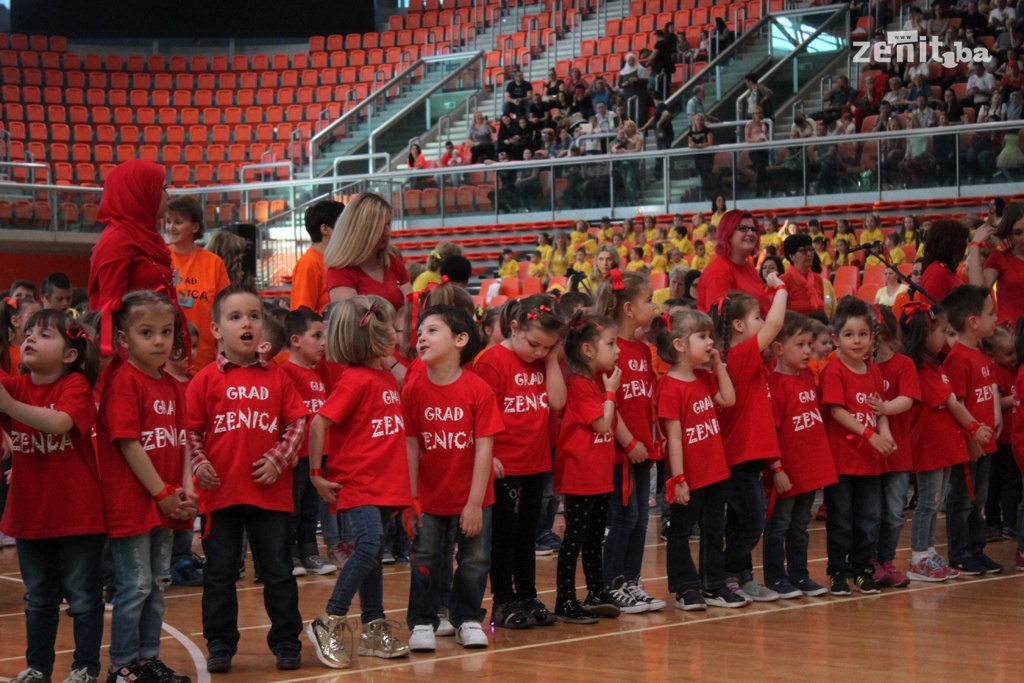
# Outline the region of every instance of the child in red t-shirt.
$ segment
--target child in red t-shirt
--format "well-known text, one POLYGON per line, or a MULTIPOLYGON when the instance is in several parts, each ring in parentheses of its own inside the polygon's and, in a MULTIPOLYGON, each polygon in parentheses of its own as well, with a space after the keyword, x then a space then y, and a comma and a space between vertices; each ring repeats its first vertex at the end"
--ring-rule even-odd
POLYGON ((681 308, 671 314, 664 313, 654 319, 651 326, 659 357, 673 367, 659 381, 655 391, 655 401, 660 428, 665 438, 670 477, 665 483, 665 497, 672 504, 666 558, 669 590, 676 594, 676 608, 687 611, 702 611, 709 605, 727 608, 745 607, 748 601, 726 586, 723 548, 728 470, 715 406, 732 406, 736 401, 735 391, 720 353, 714 347, 712 320, 705 313, 681 308), (698 573, 690 550, 689 537, 693 524, 700 522, 700 568, 698 573), (700 367, 709 364, 714 370, 710 372, 700 367))
POLYGON ((647 611, 647 604, 640 605, 624 591, 618 600, 609 593, 603 579, 601 558, 604 527, 608 517, 608 495, 612 490, 616 412, 616 396, 622 373, 615 363, 619 355, 616 323, 611 318, 577 312, 570 321, 564 343, 569 375, 566 384, 568 398, 557 442, 553 475, 554 491, 564 497, 565 530, 557 564, 557 592, 555 613, 560 620, 570 623, 597 623, 597 616, 617 617, 622 609, 634 612, 647 611), (578 558, 582 551, 588 594, 582 605, 577 599, 575 578, 578 558), (605 373, 599 384, 598 375, 605 373))
POLYGON ((288 375, 276 365, 260 359, 258 352, 264 325, 263 309, 258 294, 242 285, 232 285, 219 292, 213 303, 212 332, 222 346, 222 353, 193 378, 186 393, 193 470, 198 484, 199 509, 204 518, 204 555, 203 628, 208 648, 207 670, 214 674, 229 671, 238 641, 236 588, 243 531, 247 533, 264 585, 264 604, 272 625, 266 639, 280 669, 297 669, 300 665, 302 620, 298 610, 297 586, 289 557, 291 513, 293 509, 291 473, 304 438, 307 410, 288 375))
POLYGON ((492 390, 477 376, 461 367, 473 359, 481 345, 474 320, 469 312, 454 306, 433 306, 424 311, 418 322, 416 349, 425 371, 403 389, 402 402, 408 434, 408 458, 414 504, 420 504, 410 531, 415 534, 411 555, 411 578, 407 622, 411 631, 409 649, 418 652, 432 652, 436 649, 435 632, 442 621, 437 608, 444 589, 451 591, 447 615, 454 627, 456 642, 466 648, 486 648, 489 640, 481 625, 486 613, 482 606, 490 566, 491 513, 494 500, 492 454, 494 436, 505 428, 492 390), (458 568, 452 579, 448 579, 452 560, 447 548, 453 535, 458 548, 458 568))
POLYGON ((71 676, 78 680, 99 675, 104 616, 102 592, 101 561, 106 535, 101 486, 91 436, 96 413, 91 387, 98 372, 98 352, 84 329, 62 311, 47 308, 32 315, 26 323, 26 338, 20 351, 28 374, 0 377, 0 428, 11 437, 12 470, 7 502, 0 531, 16 539, 19 567, 25 584, 27 669, 18 676, 24 680, 48 680, 53 672, 56 638, 62 600, 67 600, 68 612, 74 621, 74 650, 71 676))
POLYGON ((886 470, 879 475, 881 508, 877 547, 872 562, 874 580, 881 586, 906 587, 910 581, 894 564, 898 542, 905 523, 904 509, 909 488, 910 472, 913 467, 911 423, 913 405, 922 399, 917 371, 911 358, 896 352, 897 322, 890 307, 875 305, 877 317, 874 360, 882 375, 884 389, 881 395, 869 397, 869 404, 876 414, 886 416, 891 434, 897 448, 885 461, 886 470))
POLYGON ((604 548, 604 582, 610 588, 612 597, 622 601, 620 608, 631 609, 630 601, 647 606, 647 610, 660 610, 666 606, 665 601, 650 596, 644 589, 640 578, 647 528, 652 463, 662 459, 653 439, 653 389, 655 381, 650 347, 642 340, 637 339, 637 331, 648 327, 655 314, 655 306, 652 301, 653 289, 648 276, 636 273, 621 273, 614 269, 599 288, 595 310, 614 319, 618 325, 617 343, 620 354, 618 366, 622 373, 622 380, 616 396, 618 420, 615 445, 614 486, 608 523, 609 529, 604 548))
POLYGON ((907 304, 901 313, 900 330, 902 351, 911 359, 918 371, 921 400, 913 409, 912 452, 918 502, 911 523, 911 555, 907 575, 912 581, 939 582, 959 575, 936 550, 936 529, 940 502, 948 487, 951 470, 968 461, 965 433, 977 444, 987 442, 991 436, 991 427, 980 425, 954 396, 950 382, 939 361, 939 355, 946 346, 949 333, 948 317, 940 308, 923 302, 907 304))
POLYGON ((346 531, 356 542, 351 556, 341 569, 325 611, 305 629, 320 661, 329 668, 347 668, 352 663, 344 642, 349 606, 358 591, 360 598, 363 625, 358 651, 359 655, 392 658, 408 656, 409 646, 397 639, 385 617, 383 602, 383 578, 381 562, 386 526, 398 510, 409 507, 412 501, 408 464, 405 423, 398 383, 393 374, 383 367, 382 360, 391 358, 395 347, 394 308, 379 296, 357 296, 344 300, 332 309, 327 327, 327 355, 330 361, 346 366, 326 402, 312 421, 309 434, 310 480, 334 513, 344 511, 346 531), (327 473, 322 470, 324 444, 328 434, 333 448, 327 473))
MULTIPOLYGON (((289 361, 281 366, 304 401, 310 415, 316 415, 327 398, 326 384, 320 372, 316 369, 325 353, 324 324, 321 316, 305 307, 289 312, 284 321, 285 342, 289 352, 289 361)), ((327 575, 337 570, 337 566, 324 560, 319 553, 316 536, 316 530, 320 507, 320 498, 309 477, 308 438, 303 441, 292 475, 292 491, 293 503, 291 548, 294 576, 302 576, 310 572, 317 575, 327 575)))
POLYGON ((557 350, 564 324, 555 311, 556 304, 550 295, 539 294, 507 302, 501 313, 500 324, 505 340, 484 353, 475 364, 474 370, 495 393, 506 429, 495 436, 493 455, 495 505, 493 511, 492 561, 490 576, 494 603, 491 616, 492 625, 504 628, 522 628, 554 624, 556 618, 537 597, 535 577, 536 532, 540 516, 545 472, 551 470, 549 410, 559 410, 565 405, 566 391, 557 350))
POLYGON ((954 393, 978 422, 992 428, 992 435, 987 443, 980 445, 972 442, 968 444, 969 462, 952 470, 946 508, 950 565, 963 574, 974 575, 999 572, 1003 568, 985 553, 986 531, 983 509, 987 496, 993 457, 997 450, 997 438, 1003 424, 999 393, 992 361, 979 347, 980 341, 993 335, 996 325, 995 309, 989 289, 973 285, 962 285, 949 293, 941 304, 957 334, 957 341, 952 347, 943 364, 954 393))
POLYGON ((766 487, 771 487, 763 546, 765 583, 783 599, 824 595, 827 589, 810 578, 807 565, 808 536, 807 530, 817 489, 837 482, 837 476, 820 408, 820 396, 809 365, 813 351, 814 321, 796 312, 788 311, 782 327, 771 347, 777 362, 775 370, 768 379, 781 453, 781 466, 766 472, 766 487))
POLYGON ((110 676, 125 680, 170 680, 176 675, 158 658, 164 609, 164 585, 160 579, 169 573, 174 528, 190 528, 196 509, 187 442, 187 420, 183 386, 162 369, 172 355, 186 356, 177 331, 177 309, 165 295, 147 290, 125 294, 117 318, 117 343, 127 349, 128 360, 111 374, 104 389, 97 427, 99 459, 103 476, 104 500, 117 596, 111 622, 110 676))
POLYGON ((710 313, 714 326, 714 336, 736 391, 736 405, 719 411, 723 444, 730 471, 727 499, 725 566, 728 587, 748 601, 768 602, 778 600, 779 595, 756 580, 753 574, 752 552, 760 540, 764 529, 766 502, 760 474, 766 466, 773 468, 781 465, 779 447, 772 416, 772 406, 768 388, 768 371, 761 356, 775 338, 783 323, 788 297, 785 284, 774 273, 767 278, 768 287, 774 290, 774 298, 766 317, 762 319, 758 300, 748 294, 733 292, 723 296, 711 304, 710 313))
POLYGON ((827 532, 828 569, 831 595, 850 595, 850 579, 862 593, 873 594, 881 590, 874 579, 871 559, 877 546, 880 511, 879 475, 886 471, 885 459, 896 450, 885 415, 878 416, 867 399, 873 395, 880 397, 885 388, 879 368, 866 361, 872 347, 873 327, 877 314, 862 301, 848 295, 840 301, 833 318, 834 342, 838 348, 836 358, 827 365, 822 375, 821 387, 822 403, 829 408, 828 436, 838 475, 838 482, 825 488, 825 503, 828 509, 827 532))
POLYGON ((1017 510, 1021 501, 1021 474, 1013 457, 1011 439, 1013 417, 1012 412, 1016 363, 1012 330, 1004 325, 998 325, 993 335, 984 346, 985 352, 990 356, 1000 398, 1003 427, 997 439, 997 450, 992 461, 989 494, 985 506, 985 521, 991 531, 1014 539, 1017 535, 1017 510))
MULTIPOLYGON (((1024 324, 1019 319, 1015 333, 1015 349, 1016 361, 1020 366, 1015 379, 1012 429, 1011 434, 1011 444, 1018 469, 1024 471, 1024 415, 1021 411, 1021 402, 1024 395, 1024 324)), ((1021 536, 1021 529, 1024 529, 1024 502, 1019 508, 1017 522, 1018 538, 1015 564, 1017 571, 1024 571, 1024 540, 1021 536)))

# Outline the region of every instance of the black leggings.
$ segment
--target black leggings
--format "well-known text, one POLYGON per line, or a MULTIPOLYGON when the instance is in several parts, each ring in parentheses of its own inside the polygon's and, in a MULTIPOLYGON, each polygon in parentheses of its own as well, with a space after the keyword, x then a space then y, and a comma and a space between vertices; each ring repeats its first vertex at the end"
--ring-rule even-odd
POLYGON ((491 588, 495 604, 500 605, 516 600, 527 601, 535 599, 537 595, 535 582, 536 574, 535 554, 536 546, 536 531, 540 515, 544 473, 531 475, 509 476, 494 480, 495 501, 492 514, 491 588))
POLYGON ((565 531, 557 562, 557 594, 559 602, 570 599, 576 600, 576 575, 577 559, 582 549, 583 566, 587 587, 590 593, 598 594, 604 591, 602 564, 602 545, 605 527, 608 519, 609 494, 579 495, 565 494, 564 501, 565 531))

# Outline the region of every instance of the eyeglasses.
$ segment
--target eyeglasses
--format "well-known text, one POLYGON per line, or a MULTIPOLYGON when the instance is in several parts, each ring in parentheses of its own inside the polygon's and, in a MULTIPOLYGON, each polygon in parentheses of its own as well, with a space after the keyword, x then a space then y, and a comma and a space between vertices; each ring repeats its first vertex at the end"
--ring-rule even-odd
POLYGON ((741 225, 737 227, 737 232, 757 232, 757 227, 753 225, 741 225))
POLYGON ((814 253, 813 247, 804 247, 797 249, 794 253, 796 254, 809 255, 814 253))

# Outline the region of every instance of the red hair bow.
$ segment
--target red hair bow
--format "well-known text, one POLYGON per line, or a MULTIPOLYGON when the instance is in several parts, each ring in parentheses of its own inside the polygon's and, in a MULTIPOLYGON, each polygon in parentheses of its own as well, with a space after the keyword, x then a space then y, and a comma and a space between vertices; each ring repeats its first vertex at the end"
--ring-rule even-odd
POLYGON ((622 273, 620 269, 612 269, 605 278, 606 280, 611 279, 611 289, 614 291, 621 291, 625 289, 625 285, 622 280, 622 273))
POLYGON ((667 332, 671 335, 672 330, 671 321, 671 317, 669 313, 663 312, 660 316, 666 327, 667 332))
POLYGON ((934 312, 931 305, 926 302, 913 302, 903 307, 904 314, 908 320, 917 313, 925 313, 927 316, 927 321, 929 326, 934 318, 934 312))
POLYGON ((18 300, 14 298, 10 297, 4 297, 3 301, 5 305, 15 310, 19 309, 18 308, 18 300))
POLYGON ((75 324, 68 327, 64 335, 70 340, 75 341, 82 339, 91 342, 91 338, 80 325, 75 324))
POLYGON ((728 295, 724 294, 717 299, 712 303, 712 307, 716 310, 718 316, 722 316, 724 307, 728 300, 728 295))
POLYGON ((371 302, 371 303, 366 312, 361 318, 359 323, 359 327, 362 328, 366 326, 370 321, 374 314, 379 308, 378 302, 371 302))
POLYGON ((872 307, 876 314, 877 318, 877 324, 880 325, 883 323, 883 315, 881 305, 875 303, 872 307))
POLYGON ((449 276, 445 275, 444 275, 442 276, 441 277, 441 284, 447 284, 451 281, 450 280, 449 276))

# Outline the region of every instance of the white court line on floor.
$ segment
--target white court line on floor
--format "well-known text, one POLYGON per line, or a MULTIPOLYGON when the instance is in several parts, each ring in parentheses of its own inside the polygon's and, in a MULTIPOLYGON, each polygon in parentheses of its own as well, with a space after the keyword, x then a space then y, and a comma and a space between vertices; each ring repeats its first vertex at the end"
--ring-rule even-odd
POLYGON ((188 636, 166 623, 162 623, 162 629, 169 634, 184 647, 190 656, 196 669, 196 683, 210 683, 210 675, 206 669, 206 661, 204 656, 198 646, 188 636))

